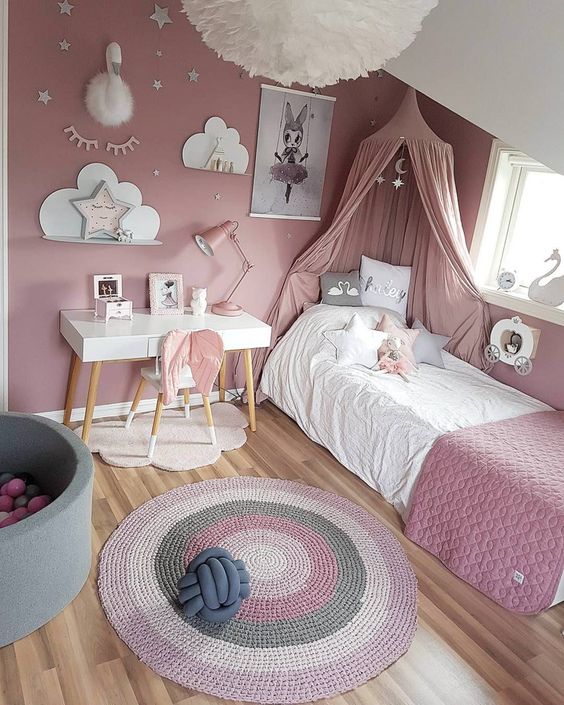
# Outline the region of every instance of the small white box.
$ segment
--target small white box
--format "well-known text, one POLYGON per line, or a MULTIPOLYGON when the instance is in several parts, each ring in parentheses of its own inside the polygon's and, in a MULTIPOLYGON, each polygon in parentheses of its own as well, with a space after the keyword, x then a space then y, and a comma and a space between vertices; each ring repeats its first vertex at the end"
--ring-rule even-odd
POLYGON ((95 318, 103 319, 106 323, 110 318, 125 319, 132 320, 133 316, 133 302, 122 297, 122 275, 116 274, 110 275, 94 275, 95 318))

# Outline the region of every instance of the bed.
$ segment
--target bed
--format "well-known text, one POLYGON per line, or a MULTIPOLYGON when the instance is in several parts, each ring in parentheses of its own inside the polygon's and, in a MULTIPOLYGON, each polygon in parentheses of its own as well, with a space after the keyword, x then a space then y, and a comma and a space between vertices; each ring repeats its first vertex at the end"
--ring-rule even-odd
MULTIPOLYGON (((551 410, 549 406, 493 379, 470 365, 443 351, 444 369, 423 364, 408 384, 396 375, 383 375, 361 367, 336 365, 334 347, 323 335, 325 331, 343 328, 355 312, 371 327, 375 328, 384 310, 370 307, 349 307, 318 304, 304 312, 274 349, 263 371, 261 390, 278 407, 293 419, 311 439, 327 448, 342 464, 390 502, 405 520, 408 515, 412 494, 426 457, 437 439, 451 432, 483 424, 551 410)), ((553 604, 564 599, 564 579, 561 578, 553 604)))

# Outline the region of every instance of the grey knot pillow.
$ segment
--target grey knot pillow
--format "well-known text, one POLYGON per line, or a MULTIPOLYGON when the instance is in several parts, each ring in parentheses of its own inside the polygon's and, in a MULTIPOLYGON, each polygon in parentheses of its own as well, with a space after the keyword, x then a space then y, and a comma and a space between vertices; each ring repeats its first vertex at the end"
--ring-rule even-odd
POLYGON ((339 306, 363 306, 360 295, 359 271, 353 271, 348 273, 342 273, 328 272, 321 275, 320 282, 322 297, 321 303, 339 306))

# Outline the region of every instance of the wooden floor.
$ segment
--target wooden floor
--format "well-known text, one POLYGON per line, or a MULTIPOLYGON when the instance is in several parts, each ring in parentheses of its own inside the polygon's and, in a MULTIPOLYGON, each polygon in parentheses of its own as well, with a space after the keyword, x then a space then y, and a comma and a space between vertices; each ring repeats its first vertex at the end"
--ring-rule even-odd
POLYGON ((506 612, 451 574, 436 559, 403 538, 400 517, 382 498, 341 466, 324 450, 308 440, 296 425, 270 404, 258 409, 258 430, 241 449, 223 454, 216 464, 196 472, 174 473, 147 468, 121 469, 107 466, 96 457, 93 515, 94 563, 88 583, 74 602, 44 628, 0 651, 0 705, 208 705, 222 701, 180 687, 160 677, 138 661, 114 633, 105 618, 96 595, 96 556, 107 538, 121 520, 141 503, 176 486, 210 478, 246 475, 288 478, 330 490, 353 500, 375 515, 400 539, 417 574, 419 585, 419 626, 412 646, 406 655, 377 678, 354 691, 326 702, 336 705, 558 705, 564 704, 564 604, 540 616, 525 618, 506 612))

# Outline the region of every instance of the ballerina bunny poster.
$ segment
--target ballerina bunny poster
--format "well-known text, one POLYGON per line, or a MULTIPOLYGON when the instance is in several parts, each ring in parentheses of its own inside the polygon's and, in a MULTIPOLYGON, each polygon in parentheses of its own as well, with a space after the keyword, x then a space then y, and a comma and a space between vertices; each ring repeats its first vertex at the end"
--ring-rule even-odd
POLYGON ((289 219, 320 220, 320 211, 335 98, 262 84, 261 102, 251 209, 251 216, 289 219))

